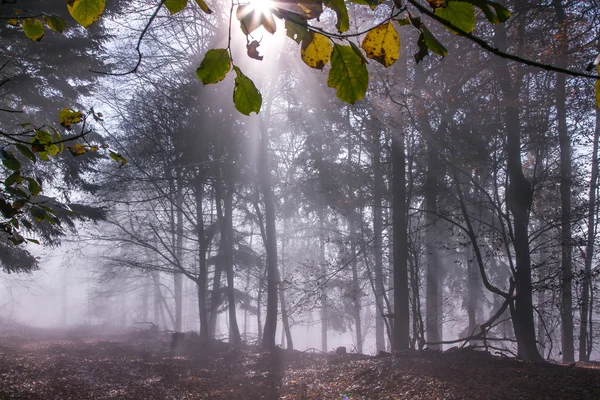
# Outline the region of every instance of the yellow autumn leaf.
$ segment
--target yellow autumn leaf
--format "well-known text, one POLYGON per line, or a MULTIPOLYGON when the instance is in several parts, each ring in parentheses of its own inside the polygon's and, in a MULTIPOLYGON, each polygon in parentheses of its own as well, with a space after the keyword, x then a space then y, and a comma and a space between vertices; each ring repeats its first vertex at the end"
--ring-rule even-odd
POLYGON ((79 156, 84 154, 88 151, 87 150, 82 144, 78 143, 73 146, 69 147, 66 148, 72 153, 73 156, 79 156))
POLYGON ((400 37, 391 22, 389 22, 373 29, 367 33, 362 43, 362 47, 365 51, 368 58, 372 59, 380 63, 386 67, 390 66, 398 60, 400 52, 400 37))
POLYGON ((42 23, 39 19, 27 18, 22 23, 23 30, 26 36, 30 39, 36 41, 40 41, 44 35, 44 28, 42 23))
POLYGON ((322 70, 331 58, 333 46, 330 40, 325 36, 321 34, 308 31, 305 35, 302 41, 301 52, 301 58, 309 67, 322 70))
POLYGON ((97 20, 104 11, 106 0, 67 0, 67 7, 70 14, 79 24, 85 28, 97 20))

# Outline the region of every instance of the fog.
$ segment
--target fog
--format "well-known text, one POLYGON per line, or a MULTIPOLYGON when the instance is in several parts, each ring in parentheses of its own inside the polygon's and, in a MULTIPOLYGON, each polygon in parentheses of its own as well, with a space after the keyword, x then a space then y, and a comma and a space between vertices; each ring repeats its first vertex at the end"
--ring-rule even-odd
MULTIPOLYGON (((582 72, 598 53, 600 13, 595 2, 500 2, 513 11, 510 19, 501 5, 475 4, 473 24, 442 26, 454 7, 473 9, 472 2, 384 2, 368 6, 345 1, 351 29, 343 33, 340 4, 302 6, 301 22, 290 21, 297 3, 268 3, 265 9, 224 2, 191 2, 181 11, 173 12, 174 3, 108 1, 102 17, 85 29, 77 27, 62 3, 47 2, 48 12, 70 19, 64 35, 47 26, 43 38, 32 38, 27 26, 38 16, 10 19, 0 34, 3 104, 0 111, 4 189, 0 193, 3 235, 0 245, 0 330, 16 335, 34 332, 109 336, 135 346, 150 336, 156 349, 170 341, 173 361, 202 349, 288 349, 312 354, 393 357, 466 351, 534 362, 586 363, 598 357, 599 335, 598 192, 599 92, 593 85, 596 71, 582 72), (381 39, 381 49, 368 47, 381 39)), ((25 10, 39 10, 37 2, 19 0, 25 10)), ((2 3, 3 20, 14 12, 2 3)))

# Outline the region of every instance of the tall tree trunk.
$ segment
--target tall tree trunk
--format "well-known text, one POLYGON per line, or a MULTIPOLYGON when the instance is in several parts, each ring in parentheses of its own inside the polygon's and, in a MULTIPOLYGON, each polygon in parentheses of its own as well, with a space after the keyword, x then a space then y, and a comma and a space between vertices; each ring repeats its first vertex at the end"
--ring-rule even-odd
MULTIPOLYGON (((442 290, 441 273, 439 263, 437 238, 439 233, 437 223, 437 205, 438 181, 440 172, 437 149, 429 142, 427 151, 428 163, 426 183, 424 191, 425 202, 426 236, 426 251, 427 259, 426 282, 426 337, 428 343, 438 343, 442 341, 442 290)), ((440 349, 440 345, 432 344, 427 347, 437 350, 440 349)), ((425 124, 430 124, 426 120, 425 124)))
POLYGON ((287 310, 285 287, 285 281, 287 277, 287 264, 285 258, 286 230, 286 220, 284 216, 283 223, 282 248, 281 249, 281 265, 282 271, 281 278, 283 282, 280 286, 279 291, 283 329, 282 335, 285 334, 287 345, 287 350, 293 350, 293 341, 289 322, 289 318, 287 310))
MULTIPOLYGON (((235 297, 233 262, 233 224, 232 220, 233 208, 233 192, 230 180, 227 189, 224 195, 224 227, 222 234, 224 233, 224 241, 225 245, 224 252, 224 257, 227 280, 228 314, 229 316, 229 342, 234 345, 241 345, 241 337, 237 321, 235 297)), ((227 178, 230 178, 229 173, 227 178)))
MULTIPOLYGON (((176 234, 175 249, 174 253, 177 257, 177 262, 182 267, 181 263, 183 262, 183 212, 182 208, 183 204, 183 198, 180 177, 178 173, 176 185, 177 185, 176 200, 176 234)), ((178 270, 174 270, 174 289, 175 311, 175 321, 174 332, 183 332, 182 304, 183 296, 183 274, 178 270)))
POLYGON ((209 332, 208 313, 206 301, 207 299, 207 263, 206 261, 207 243, 204 230, 203 203, 203 191, 204 187, 200 173, 196 178, 195 185, 196 217, 196 221, 198 244, 198 274, 197 287, 200 329, 200 338, 201 342, 207 342, 209 338, 209 332))
POLYGON ((265 208, 265 224, 267 240, 265 247, 267 255, 267 306, 263 336, 262 341, 262 347, 268 349, 275 348, 277 323, 279 274, 278 265, 276 227, 275 203, 272 185, 271 169, 269 161, 269 153, 268 149, 269 137, 268 131, 262 120, 260 120, 259 139, 260 152, 259 157, 259 175, 265 208))
POLYGON ((468 335, 474 335, 478 325, 478 318, 479 310, 481 310, 481 302, 482 300, 480 296, 481 288, 481 284, 479 270, 472 247, 468 246, 466 254, 467 273, 468 275, 467 281, 468 289, 467 297, 468 305, 467 303, 468 325, 468 335))
POLYGON ((406 180, 406 162, 404 138, 404 132, 398 131, 392 132, 393 196, 393 241, 394 303, 394 322, 392 336, 392 350, 399 351, 408 349, 410 344, 409 290, 408 285, 408 238, 406 180))
POLYGON ((362 354, 363 352, 363 339, 361 321, 361 289, 358 275, 358 271, 356 237, 357 235, 354 221, 350 220, 349 222, 350 226, 351 256, 354 258, 351 263, 352 273, 352 281, 353 315, 355 323, 356 339, 356 345, 357 353, 362 354))
MULTIPOLYGON (((571 147, 567 124, 566 101, 566 75, 557 73, 556 92, 556 105, 558 129, 560 152, 560 186, 561 208, 561 292, 562 296, 561 309, 561 326, 562 358, 563 362, 574 362, 574 355, 573 321, 572 308, 572 281, 573 277, 572 268, 571 205, 572 168, 571 163, 571 147)), ((557 22, 559 26, 558 47, 556 63, 560 67, 567 68, 568 46, 568 28, 564 8, 561 0, 553 0, 553 6, 555 10, 557 22)))
MULTIPOLYGON (((321 289, 321 349, 324 353, 328 351, 328 336, 327 331, 329 318, 328 311, 328 302, 326 286, 324 283, 321 289)), ((319 264, 321 275, 325 278, 327 271, 326 267, 325 246, 325 225, 324 223, 325 215, 324 207, 319 213, 319 264)))
POLYGON ((383 298, 385 291, 383 280, 383 252, 382 237, 383 231, 382 210, 383 204, 382 200, 384 188, 383 175, 381 164, 381 152, 380 131, 377 125, 373 131, 373 171, 374 175, 373 208, 373 225, 374 235, 373 248, 375 260, 374 272, 375 278, 375 302, 376 308, 375 331, 376 352, 385 351, 384 316, 384 303, 383 298))
POLYGON ((160 318, 161 301, 160 298, 160 277, 159 272, 153 271, 151 274, 153 285, 153 303, 154 309, 153 322, 156 326, 161 327, 160 318))
MULTIPOLYGON (((508 64, 505 59, 496 58, 496 70, 499 80, 499 84, 503 97, 504 114, 507 139, 506 145, 507 169, 509 180, 507 191, 507 207, 513 218, 513 227, 514 237, 513 246, 515 253, 516 265, 515 282, 516 292, 514 302, 510 302, 510 309, 519 355, 526 360, 535 361, 543 360, 537 349, 533 310, 530 249, 528 229, 530 209, 533 201, 533 189, 531 184, 524 175, 521 160, 521 133, 519 108, 519 88, 521 84, 521 67, 516 67, 519 71, 517 79, 512 77, 508 64)), ((502 24, 497 24, 495 28, 495 39, 497 47, 501 49, 506 49, 506 27, 502 24)), ((523 11, 518 17, 519 42, 524 40, 525 19, 526 15, 523 11)), ((516 7, 518 12, 522 10, 518 3, 516 7)))
POLYGON ((143 279, 142 296, 142 317, 141 322, 148 322, 149 306, 150 286, 147 278, 146 275, 143 279))
MULTIPOLYGON (((224 246, 220 244, 215 262, 211 294, 210 298, 209 313, 208 330, 209 338, 215 338, 217 330, 217 322, 222 295, 221 292, 221 277, 224 266, 224 253, 223 255, 224 246)), ((219 204, 220 198, 217 202, 217 220, 219 221, 221 217, 221 207, 219 204)))
POLYGON ((595 219, 596 208, 599 171, 599 161, 598 157, 600 134, 600 108, 596 108, 596 124, 593 142, 591 173, 589 188, 588 221, 588 228, 586 242, 586 247, 584 273, 581 301, 581 321, 579 337, 579 359, 582 361, 588 361, 592 350, 591 331, 591 297, 592 286, 591 286, 596 226, 597 222, 595 219))

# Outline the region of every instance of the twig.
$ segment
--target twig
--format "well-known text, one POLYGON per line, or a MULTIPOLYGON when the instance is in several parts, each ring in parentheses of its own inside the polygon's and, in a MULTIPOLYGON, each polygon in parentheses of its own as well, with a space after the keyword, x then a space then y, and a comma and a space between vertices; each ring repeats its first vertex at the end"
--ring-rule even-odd
POLYGON ((435 20, 446 27, 451 29, 464 37, 475 43, 487 51, 497 56, 519 62, 519 63, 539 68, 545 70, 559 73, 563 73, 571 76, 588 78, 593 79, 600 79, 599 75, 590 74, 583 72, 574 71, 549 64, 542 63, 524 58, 513 54, 507 53, 491 45, 482 39, 459 28, 445 19, 437 15, 433 12, 417 2, 416 0, 406 0, 422 13, 435 20))
POLYGON ((143 56, 140 49, 142 41, 144 37, 157 15, 166 0, 161 0, 160 3, 154 11, 140 35, 135 49, 138 55, 137 63, 131 70, 124 72, 119 73, 115 73, 93 70, 89 70, 91 72, 104 75, 113 76, 123 76, 131 74, 136 73, 141 63, 143 56))

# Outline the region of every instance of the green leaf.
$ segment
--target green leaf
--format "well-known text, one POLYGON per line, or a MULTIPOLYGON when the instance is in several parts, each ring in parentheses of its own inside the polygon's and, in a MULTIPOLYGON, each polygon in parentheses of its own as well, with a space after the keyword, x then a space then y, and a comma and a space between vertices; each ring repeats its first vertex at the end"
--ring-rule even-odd
MULTIPOLYGON (((30 195, 23 190, 17 187, 6 187, 6 192, 19 197, 23 199, 29 199, 30 195)), ((23 205, 19 206, 20 202, 16 201, 14 207, 17 208, 17 207, 21 208, 22 206, 23 205)))
POLYGON ((328 86, 337 89, 337 97, 346 103, 353 104, 357 101, 363 98, 368 87, 369 77, 366 66, 361 59, 350 46, 343 46, 336 43, 333 48, 331 63, 331 67, 328 78, 328 86))
POLYGON ((36 157, 35 155, 28 146, 24 145, 25 144, 18 143, 17 145, 16 143, 16 148, 20 151, 22 155, 31 160, 35 162, 36 161, 36 157))
POLYGON ((24 239, 28 242, 33 243, 39 245, 40 245, 40 242, 38 240, 30 238, 28 238, 24 239))
POLYGON ((28 221, 24 219, 22 219, 21 222, 27 229, 31 230, 33 228, 32 224, 28 221))
POLYGON ((40 41, 44 35, 44 29, 43 25, 41 21, 37 19, 27 18, 22 23, 23 30, 26 36, 32 40, 36 41, 40 41))
POLYGON ((473 5, 469 3, 461 1, 450 1, 445 7, 436 9, 435 14, 449 22, 462 31, 469 33, 473 31, 475 26, 475 13, 473 5))
POLYGON ((19 171, 21 168, 21 164, 13 154, 9 152, 8 154, 11 155, 7 158, 2 160, 3 165, 8 169, 15 171, 19 171))
POLYGON ((242 73, 238 66, 233 66, 236 73, 236 77, 234 83, 233 101, 236 108, 240 113, 248 116, 252 112, 259 113, 262 102, 262 96, 261 94, 250 79, 242 73))
POLYGON ((440 56, 445 57, 448 53, 448 51, 437 39, 428 29, 425 25, 421 25, 421 34, 419 38, 420 42, 422 40, 425 45, 427 49, 431 50, 434 53, 440 56))
POLYGON ((367 57, 376 61, 387 67, 391 66, 399 58, 400 52, 400 38, 395 28, 391 22, 386 23, 386 24, 378 26, 367 33, 362 43, 362 47, 366 52, 367 57))
POLYGON ((120 168, 126 165, 127 161, 123 156, 111 150, 109 152, 110 157, 114 160, 118 162, 120 164, 119 167, 120 168))
POLYGON ((7 177, 4 183, 5 183, 5 186, 10 186, 16 183, 21 183, 23 179, 21 175, 21 171, 19 170, 18 170, 7 177))
POLYGON ((350 41, 349 42, 351 47, 354 52, 360 57, 364 64, 368 64, 368 61, 363 54, 361 50, 354 42, 350 41))
POLYGON ((51 143, 53 142, 53 138, 51 134, 44 130, 38 129, 40 130, 36 130, 36 135, 34 136, 34 140, 36 140, 40 143, 45 144, 51 143))
POLYGON ((60 147, 54 144, 50 144, 52 145, 46 145, 46 152, 52 156, 55 156, 61 152, 60 147))
POLYGON ((308 31, 305 35, 304 35, 301 48, 301 58, 309 67, 322 70, 331 58, 332 50, 333 47, 330 40, 325 36, 321 34, 308 31))
POLYGON ((43 208, 36 206, 34 206, 29 209, 31 215, 38 223, 46 219, 47 213, 43 208))
POLYGON ((218 49, 212 49, 207 52, 199 67, 196 71, 197 76, 203 84, 213 84, 223 80, 231 68, 231 61, 227 49, 220 48, 218 49))
POLYGON ((299 44, 301 43, 307 31, 306 27, 307 21, 298 19, 298 23, 294 21, 295 20, 291 18, 285 20, 285 27, 287 36, 294 40, 299 44))
POLYGON ((171 15, 172 15, 181 11, 186 7, 188 0, 165 0, 164 4, 165 6, 169 11, 171 15))
POLYGON ((62 33, 66 27, 66 21, 62 18, 59 16, 52 14, 43 14, 42 18, 48 27, 52 30, 57 32, 62 33))
POLYGON ((27 177, 23 178, 28 182, 28 187, 29 191, 33 196, 37 196, 42 192, 42 188, 40 184, 33 178, 27 177))
POLYGON ((59 114, 59 119, 61 126, 66 127, 64 128, 70 129, 72 125, 81 122, 83 114, 79 111, 74 110, 69 108, 63 108, 59 114))
POLYGON ((79 24, 85 28, 100 18, 103 12, 105 7, 106 0, 67 0, 67 7, 70 14, 79 24))
POLYGON ((328 7, 335 11, 337 16, 337 20, 336 27, 340 33, 346 32, 349 28, 350 24, 349 23, 349 19, 347 7, 344 0, 324 0, 324 4, 328 7))

